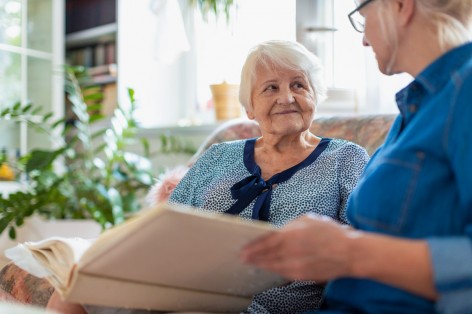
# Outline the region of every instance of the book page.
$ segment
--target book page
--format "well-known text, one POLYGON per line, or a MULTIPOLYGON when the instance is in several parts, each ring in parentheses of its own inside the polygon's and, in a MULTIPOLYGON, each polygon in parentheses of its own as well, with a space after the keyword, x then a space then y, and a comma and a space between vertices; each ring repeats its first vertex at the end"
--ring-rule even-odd
POLYGON ((87 249, 92 245, 94 239, 52 237, 38 242, 26 242, 4 252, 8 258, 12 259, 15 264, 34 275, 38 277, 45 277, 49 279, 54 286, 63 288, 67 287, 70 273, 71 270, 79 260, 87 249))

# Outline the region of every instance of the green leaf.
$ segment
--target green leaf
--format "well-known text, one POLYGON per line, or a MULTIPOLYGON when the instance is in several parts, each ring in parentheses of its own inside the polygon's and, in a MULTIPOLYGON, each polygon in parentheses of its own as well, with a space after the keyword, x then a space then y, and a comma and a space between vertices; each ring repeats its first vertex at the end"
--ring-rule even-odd
POLYGON ((135 93, 134 89, 130 88, 128 88, 128 95, 131 103, 134 103, 135 101, 135 93))
MULTIPOLYGON (((104 95, 99 89, 98 92, 91 92, 90 94, 84 95, 84 100, 87 101, 100 101, 104 99, 104 95)), ((90 105, 89 106, 90 108, 90 105)))
POLYGON ((91 115, 90 118, 90 123, 93 123, 100 120, 104 119, 106 117, 102 114, 93 114, 95 115, 91 115))
POLYGON ((14 227, 12 226, 10 226, 9 231, 9 235, 10 239, 16 239, 16 231, 14 227))
POLYGON ((88 105, 87 109, 90 111, 99 111, 101 110, 103 106, 100 104, 92 104, 88 105))
POLYGON ((18 226, 22 226, 24 223, 24 217, 20 216, 17 216, 15 220, 15 224, 18 226))
POLYGON ((97 131, 93 133, 92 132, 91 138, 94 139, 98 138, 98 137, 102 136, 106 133, 107 129, 102 129, 98 131, 97 131))
POLYGON ((108 145, 104 143, 104 144, 99 145, 98 147, 94 149, 94 153, 97 154, 101 153, 105 148, 108 145))
POLYGON ((30 103, 28 104, 24 107, 22 109, 23 113, 27 113, 32 107, 32 104, 30 103))
POLYGON ((40 106, 36 106, 31 112, 32 115, 35 115, 39 113, 42 109, 42 107, 40 106))
POLYGON ((51 112, 43 116, 42 121, 44 123, 48 121, 53 115, 53 113, 51 112))
POLYGON ((60 125, 65 123, 67 121, 65 120, 67 119, 63 118, 58 120, 52 124, 52 128, 55 128, 60 125))
POLYGON ((8 108, 4 109, 2 112, 1 110, 0 116, 3 116, 1 117, 5 116, 10 113, 10 108, 8 108))
POLYGON ((45 170, 46 168, 50 168, 56 157, 62 153, 62 148, 61 150, 55 151, 38 150, 34 150, 31 152, 31 156, 27 162, 26 165, 26 172, 30 172, 34 170, 45 170))
POLYGON ((140 140, 142 144, 144 151, 144 157, 145 155, 148 159, 150 156, 150 148, 149 141, 145 138, 141 138, 140 140))
POLYGON ((10 216, 2 216, 4 217, 0 218, 0 233, 3 233, 4 231, 8 226, 12 220, 12 217, 10 216))
POLYGON ((110 188, 108 191, 109 200, 112 207, 112 212, 113 216, 114 224, 119 224, 125 221, 122 199, 120 193, 114 188, 110 188))

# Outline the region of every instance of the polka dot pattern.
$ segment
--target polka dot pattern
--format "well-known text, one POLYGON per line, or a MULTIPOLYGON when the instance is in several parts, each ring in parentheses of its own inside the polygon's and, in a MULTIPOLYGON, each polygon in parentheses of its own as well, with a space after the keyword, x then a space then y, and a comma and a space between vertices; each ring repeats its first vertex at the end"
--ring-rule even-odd
MULTIPOLYGON (((347 224, 345 209, 348 197, 362 172, 369 158, 367 152, 361 147, 356 144, 344 140, 332 139, 325 150, 309 165, 299 170, 288 180, 279 184, 274 188, 270 208, 269 222, 279 227, 304 214, 312 212, 328 216, 347 224)), ((175 189, 168 202, 185 204, 199 208, 204 211, 215 212, 223 212, 232 206, 236 201, 232 199, 230 188, 237 182, 251 175, 244 165, 244 153, 245 139, 213 145, 200 157, 175 189)), ((290 284, 265 291, 255 296, 252 303, 245 313, 269 313, 273 314, 282 313, 298 313, 318 308, 321 301, 322 287, 311 282, 296 281, 290 284)), ((242 218, 250 220, 255 200, 239 214, 242 218)))

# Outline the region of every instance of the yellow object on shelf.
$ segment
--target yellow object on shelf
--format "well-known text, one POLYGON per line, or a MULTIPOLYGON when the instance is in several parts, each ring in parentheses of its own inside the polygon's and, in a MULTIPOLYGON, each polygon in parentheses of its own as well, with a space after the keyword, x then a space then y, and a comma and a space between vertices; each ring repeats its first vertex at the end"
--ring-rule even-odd
POLYGON ((5 162, 3 162, 0 167, 0 180, 9 181, 14 181, 15 179, 15 174, 12 168, 5 162))
POLYGON ((242 108, 238 98, 239 96, 239 84, 228 84, 226 81, 220 84, 210 85, 210 88, 212 92, 215 109, 216 116, 216 120, 226 120, 240 117, 242 108))

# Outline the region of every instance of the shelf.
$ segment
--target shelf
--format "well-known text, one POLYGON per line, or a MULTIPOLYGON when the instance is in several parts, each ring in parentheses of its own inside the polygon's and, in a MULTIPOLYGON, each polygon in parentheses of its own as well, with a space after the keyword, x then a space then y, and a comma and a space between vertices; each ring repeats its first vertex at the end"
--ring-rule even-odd
POLYGON ((111 23, 109 24, 103 25, 77 32, 68 34, 66 37, 66 45, 68 49, 71 48, 83 46, 93 44, 100 42, 114 41, 116 36, 117 30, 117 23, 111 23))
POLYGON ((83 87, 91 86, 104 85, 115 83, 117 82, 117 80, 116 76, 108 75, 100 75, 80 84, 83 87))
POLYGON ((106 64, 108 65, 97 66, 88 68, 87 71, 89 76, 83 81, 79 84, 84 87, 91 86, 111 84, 117 82, 117 64, 106 64))
MULTIPOLYGON (((103 98, 99 100, 87 99, 87 105, 95 105, 98 101, 103 106, 100 113, 106 116, 110 116, 116 108, 117 90, 117 56, 116 49, 118 28, 117 19, 117 0, 95 0, 91 1, 77 0, 67 0, 66 15, 66 34, 65 38, 66 48, 66 63, 72 65, 77 65, 84 66, 87 70, 88 74, 86 78, 81 79, 79 83, 85 93, 90 92, 90 93, 99 92, 103 94, 103 98)), ((67 118, 73 120, 75 116, 72 111, 69 103, 66 103, 66 114, 67 118)))

